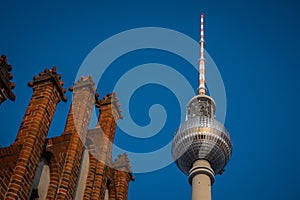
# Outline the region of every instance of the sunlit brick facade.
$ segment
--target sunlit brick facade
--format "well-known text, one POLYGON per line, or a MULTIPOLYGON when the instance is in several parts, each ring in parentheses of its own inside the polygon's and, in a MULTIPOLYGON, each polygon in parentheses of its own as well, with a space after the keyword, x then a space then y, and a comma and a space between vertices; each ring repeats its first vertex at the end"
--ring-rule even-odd
POLYGON ((98 99, 98 95, 91 77, 83 77, 69 89, 73 92, 72 102, 63 133, 59 137, 47 138, 48 132, 58 103, 62 101, 67 101, 61 78, 55 67, 50 70, 47 69, 38 76, 34 76, 33 81, 28 84, 34 91, 24 116, 14 143, 8 147, 0 148, 0 199, 93 199, 126 200, 128 193, 128 187, 130 180, 134 180, 129 163, 129 160, 126 154, 120 155, 112 162, 112 144, 114 140, 117 120, 122 117, 120 111, 117 98, 115 94, 106 95, 102 100, 98 99), (96 105, 100 112, 98 124, 94 129, 90 130, 88 128, 93 107, 96 105))

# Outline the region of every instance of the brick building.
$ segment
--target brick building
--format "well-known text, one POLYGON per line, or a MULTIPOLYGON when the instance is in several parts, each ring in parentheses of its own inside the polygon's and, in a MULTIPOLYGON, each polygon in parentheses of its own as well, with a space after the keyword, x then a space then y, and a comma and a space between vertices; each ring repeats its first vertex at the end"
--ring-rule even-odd
MULTIPOLYGON (((112 144, 114 140, 117 120, 122 118, 118 101, 115 94, 110 94, 99 100, 94 83, 91 77, 83 77, 70 88, 73 96, 64 131, 59 137, 47 138, 48 131, 57 105, 60 101, 67 101, 61 78, 55 67, 50 70, 47 69, 38 76, 34 76, 33 81, 27 84, 33 88, 33 93, 19 129, 15 142, 8 147, 0 148, 0 199, 88 199, 121 200, 127 199, 129 180, 134 180, 128 159, 126 154, 120 155, 112 162, 112 144), (98 125, 92 130, 88 129, 92 110, 95 104, 99 111, 98 125)), ((1 86, 0 103, 9 98, 13 100, 12 85, 8 80, 12 78, 8 73, 11 69, 7 63, 5 57, 1 57, 1 86)))
POLYGON ((13 76, 12 75, 10 72, 12 70, 12 66, 7 63, 7 59, 6 56, 2 55, 0 58, 0 104, 6 100, 8 98, 13 101, 15 100, 15 96, 12 90, 15 86, 13 82, 10 82, 13 76))

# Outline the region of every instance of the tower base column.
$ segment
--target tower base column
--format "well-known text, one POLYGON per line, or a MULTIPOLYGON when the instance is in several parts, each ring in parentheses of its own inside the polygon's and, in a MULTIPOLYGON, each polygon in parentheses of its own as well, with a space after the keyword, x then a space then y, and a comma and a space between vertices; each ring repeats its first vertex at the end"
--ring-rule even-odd
POLYGON ((192 187, 192 200, 211 200, 211 186, 214 182, 214 173, 211 167, 209 162, 205 160, 199 160, 195 161, 192 168, 189 173, 189 181, 192 187))

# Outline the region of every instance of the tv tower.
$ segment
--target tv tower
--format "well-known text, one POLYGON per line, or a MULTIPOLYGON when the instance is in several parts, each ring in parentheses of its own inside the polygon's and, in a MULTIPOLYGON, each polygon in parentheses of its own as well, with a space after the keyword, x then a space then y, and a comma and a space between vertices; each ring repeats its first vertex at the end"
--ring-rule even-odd
POLYGON ((187 116, 186 121, 181 124, 174 136, 172 144, 172 156, 179 169, 188 176, 188 180, 192 187, 192 200, 211 200, 211 186, 214 182, 214 178, 215 174, 221 174, 224 172, 224 168, 230 159, 232 152, 232 145, 229 134, 224 125, 215 119, 215 113, 216 105, 214 100, 210 96, 206 95, 205 78, 204 38, 204 17, 202 14, 200 18, 201 24, 200 37, 199 82, 198 95, 194 96, 189 102, 187 106, 187 116))

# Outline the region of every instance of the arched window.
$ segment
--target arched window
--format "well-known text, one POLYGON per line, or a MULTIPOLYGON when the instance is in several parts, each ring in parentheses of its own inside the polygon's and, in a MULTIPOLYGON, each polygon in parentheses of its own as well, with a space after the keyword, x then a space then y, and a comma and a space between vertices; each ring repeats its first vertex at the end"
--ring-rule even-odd
POLYGON ((83 157, 82 158, 80 167, 79 176, 77 180, 76 190, 75 191, 74 198, 75 200, 79 200, 83 199, 86 182, 89 171, 89 154, 87 149, 85 149, 83 153, 83 157))
POLYGON ((42 157, 38 165, 34 178, 33 183, 30 194, 30 200, 42 199, 46 199, 48 188, 50 181, 50 170, 48 162, 46 159, 47 158, 42 157))
POLYGON ((104 200, 109 200, 109 190, 107 188, 105 191, 105 195, 104 200))
POLYGON ((107 180, 105 193, 104 200, 109 200, 109 191, 110 193, 109 189, 111 185, 112 181, 110 180, 111 179, 107 180))

